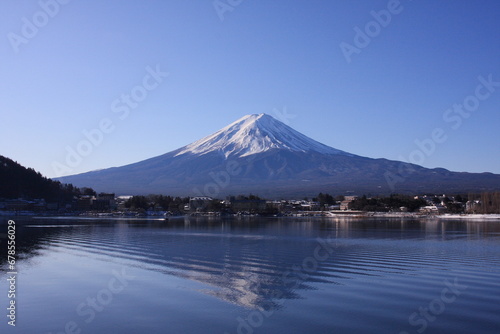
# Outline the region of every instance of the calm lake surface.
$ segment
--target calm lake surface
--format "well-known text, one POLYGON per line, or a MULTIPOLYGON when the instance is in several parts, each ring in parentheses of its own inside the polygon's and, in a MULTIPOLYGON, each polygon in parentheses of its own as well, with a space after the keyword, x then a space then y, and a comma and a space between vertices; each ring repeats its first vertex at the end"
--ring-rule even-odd
POLYGON ((17 256, 16 327, 7 325, 8 290, 6 256, 7 219, 0 218, 1 262, 0 300, 1 304, 0 333, 121 333, 440 333, 500 333, 500 221, 423 221, 392 219, 282 219, 256 218, 223 220, 219 219, 181 218, 167 222, 142 220, 101 221, 80 219, 16 219, 17 256))

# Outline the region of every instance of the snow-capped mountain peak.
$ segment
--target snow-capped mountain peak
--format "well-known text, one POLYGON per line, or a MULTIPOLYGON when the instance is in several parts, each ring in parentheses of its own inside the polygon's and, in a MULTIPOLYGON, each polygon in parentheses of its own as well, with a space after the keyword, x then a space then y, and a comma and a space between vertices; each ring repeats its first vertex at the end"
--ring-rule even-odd
POLYGON ((78 187, 91 187, 99 191, 113 192, 119 194, 145 194, 169 192, 178 196, 208 196, 222 198, 227 195, 251 193, 278 199, 286 197, 295 198, 314 195, 321 191, 333 191, 337 193, 393 193, 395 183, 401 193, 430 193, 495 191, 500 183, 500 174, 456 173, 441 169, 430 169, 397 161, 369 158, 347 153, 322 144, 301 134, 268 115, 261 114, 246 116, 209 136, 176 150, 128 165, 59 178, 62 183, 71 183, 78 187), (388 182, 387 172, 397 177, 402 169, 415 171, 403 182, 388 182))
POLYGON ((223 154, 226 158, 230 156, 241 157, 263 152, 273 149, 285 149, 291 151, 296 151, 305 152, 312 151, 325 154, 336 154, 351 155, 347 153, 322 144, 296 131, 290 127, 270 116, 266 114, 251 114, 243 117, 218 131, 213 134, 192 143, 180 149, 176 156, 188 153, 200 155, 215 151, 223 154))

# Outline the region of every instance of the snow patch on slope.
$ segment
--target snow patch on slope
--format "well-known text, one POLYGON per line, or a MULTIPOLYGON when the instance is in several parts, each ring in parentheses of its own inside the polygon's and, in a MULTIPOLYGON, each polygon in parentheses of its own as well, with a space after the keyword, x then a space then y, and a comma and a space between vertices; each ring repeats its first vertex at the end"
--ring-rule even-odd
POLYGON ((298 132, 281 122, 266 114, 255 114, 245 116, 211 135, 194 142, 180 149, 176 156, 188 153, 200 155, 215 151, 223 154, 226 158, 230 156, 243 157, 267 151, 273 149, 285 149, 291 151, 307 152, 312 151, 325 154, 333 154, 352 155, 320 143, 298 132))

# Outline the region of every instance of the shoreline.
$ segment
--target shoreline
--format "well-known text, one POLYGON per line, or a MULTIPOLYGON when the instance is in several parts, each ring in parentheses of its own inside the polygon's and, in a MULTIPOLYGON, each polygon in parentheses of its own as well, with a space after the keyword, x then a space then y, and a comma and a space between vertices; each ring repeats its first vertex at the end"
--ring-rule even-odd
POLYGON ((212 213, 201 213, 197 215, 192 215, 188 214, 184 215, 172 216, 148 215, 144 216, 120 216, 110 213, 91 215, 84 215, 78 214, 64 215, 58 214, 50 215, 46 213, 22 212, 16 212, 0 211, 0 217, 31 217, 35 219, 46 219, 101 220, 123 220, 134 221, 139 220, 162 221, 167 221, 170 219, 178 219, 188 217, 213 218, 264 217, 269 218, 310 218, 314 217, 319 218, 398 218, 421 219, 456 220, 500 220, 500 214, 452 214, 448 213, 436 215, 405 212, 374 212, 352 211, 323 211, 319 212, 305 211, 291 214, 267 216, 261 215, 215 215, 212 213))

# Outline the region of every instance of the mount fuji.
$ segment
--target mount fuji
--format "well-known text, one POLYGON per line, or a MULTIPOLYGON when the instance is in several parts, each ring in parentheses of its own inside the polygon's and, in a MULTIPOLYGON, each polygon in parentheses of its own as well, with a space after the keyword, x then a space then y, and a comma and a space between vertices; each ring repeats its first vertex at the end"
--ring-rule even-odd
POLYGON ((199 140, 180 149, 176 156, 188 153, 201 155, 212 152, 218 152, 226 158, 231 157, 243 157, 264 152, 275 149, 296 152, 314 152, 326 154, 342 154, 351 155, 347 153, 322 144, 300 133, 281 122, 266 114, 255 114, 253 115, 247 115, 213 134, 199 140))
POLYGON ((488 173, 459 173, 440 168, 430 169, 412 164, 384 159, 374 159, 356 155, 327 146, 308 137, 266 114, 246 115, 213 134, 166 154, 125 166, 111 168, 58 178, 62 183, 71 183, 79 187, 91 187, 98 191, 114 192, 122 195, 155 193, 185 196, 203 196, 220 197, 225 195, 254 193, 270 198, 317 195, 320 191, 336 194, 385 194, 393 192, 412 193, 476 192, 500 189, 500 175, 488 173))

